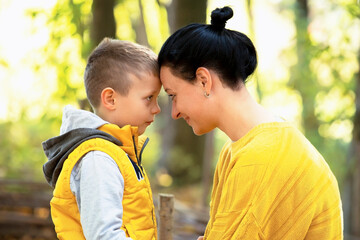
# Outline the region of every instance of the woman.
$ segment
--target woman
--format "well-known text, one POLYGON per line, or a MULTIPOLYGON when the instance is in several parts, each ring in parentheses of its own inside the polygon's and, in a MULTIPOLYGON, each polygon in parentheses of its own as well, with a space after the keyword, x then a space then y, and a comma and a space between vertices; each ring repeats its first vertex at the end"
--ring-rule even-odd
POLYGON ((174 119, 184 118, 196 135, 204 134, 216 128, 220 129, 230 138, 221 151, 215 172, 210 207, 210 218, 205 231, 205 235, 198 238, 207 240, 242 239, 315 239, 343 239, 341 203, 337 181, 323 158, 304 136, 291 124, 273 115, 267 111, 252 98, 245 85, 246 80, 254 71, 257 65, 256 49, 250 39, 242 33, 225 29, 225 22, 233 16, 231 7, 213 10, 211 17, 211 24, 191 24, 180 29, 167 39, 159 53, 160 77, 165 90, 172 100, 172 115, 174 119))

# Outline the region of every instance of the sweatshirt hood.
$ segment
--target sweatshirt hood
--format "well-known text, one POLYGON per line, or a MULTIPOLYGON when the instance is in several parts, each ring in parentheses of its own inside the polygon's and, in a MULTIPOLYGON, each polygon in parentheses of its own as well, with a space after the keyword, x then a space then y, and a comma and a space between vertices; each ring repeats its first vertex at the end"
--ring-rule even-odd
POLYGON ((89 128, 96 129, 105 124, 109 123, 93 113, 88 111, 77 109, 76 109, 70 105, 68 105, 64 107, 64 108, 62 120, 62 124, 60 130, 60 135, 68 132, 75 129, 82 128, 89 128))
POLYGON ((96 129, 108 123, 96 115, 90 112, 76 109, 71 106, 65 106, 60 131, 60 135, 56 137, 47 140, 42 143, 43 148, 48 160, 43 166, 43 172, 48 183, 53 187, 55 187, 56 182, 60 173, 65 160, 66 160, 71 152, 82 143, 93 138, 103 138, 119 146, 122 145, 121 141, 109 134, 103 131, 96 129))

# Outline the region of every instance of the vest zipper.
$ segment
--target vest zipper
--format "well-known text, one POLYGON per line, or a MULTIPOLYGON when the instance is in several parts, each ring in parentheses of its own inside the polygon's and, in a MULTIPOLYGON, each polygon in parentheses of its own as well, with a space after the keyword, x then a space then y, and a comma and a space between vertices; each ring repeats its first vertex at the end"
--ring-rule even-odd
MULTIPOLYGON (((141 164, 141 159, 144 148, 145 148, 149 141, 149 138, 146 139, 140 151, 139 155, 138 157, 137 151, 137 147, 135 143, 135 138, 136 137, 132 136, 135 152, 136 158, 138 162, 138 166, 139 166, 142 172, 144 177, 144 181, 146 182, 150 189, 151 192, 151 187, 145 176, 142 165, 141 164)), ((153 225, 155 228, 155 232, 156 230, 156 229, 154 217, 154 213, 155 211, 154 206, 152 203, 152 217, 153 225)), ((153 203, 153 200, 151 196, 149 191, 147 191, 149 196, 149 198, 151 201, 153 203)))
POLYGON ((139 163, 141 166, 142 159, 142 155, 143 151, 148 143, 149 142, 149 138, 146 138, 146 139, 140 151, 139 156, 139 163))

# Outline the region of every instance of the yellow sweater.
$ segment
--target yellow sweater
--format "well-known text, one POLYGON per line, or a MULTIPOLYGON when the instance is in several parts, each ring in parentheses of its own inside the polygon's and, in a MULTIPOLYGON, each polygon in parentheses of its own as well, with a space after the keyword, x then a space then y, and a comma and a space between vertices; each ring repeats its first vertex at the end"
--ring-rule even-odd
POLYGON ((321 155, 299 131, 289 123, 267 123, 259 125, 254 128, 238 141, 226 143, 223 148, 216 168, 210 206, 210 219, 206 229, 204 239, 208 240, 247 239, 291 240, 304 239, 318 240, 343 239, 342 228, 342 217, 341 202, 337 182, 329 167, 321 155))

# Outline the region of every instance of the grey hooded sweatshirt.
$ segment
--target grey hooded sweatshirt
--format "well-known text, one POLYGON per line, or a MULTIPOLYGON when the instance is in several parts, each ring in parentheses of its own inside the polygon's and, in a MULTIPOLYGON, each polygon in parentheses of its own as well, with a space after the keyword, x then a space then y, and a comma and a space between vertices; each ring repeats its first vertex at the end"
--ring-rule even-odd
MULTIPOLYGON (((79 160, 72 170, 70 181, 70 188, 76 199, 80 214, 80 218, 85 238, 90 240, 101 239, 118 239, 131 240, 131 238, 126 237, 125 232, 121 230, 123 213, 122 200, 124 189, 124 179, 115 161, 106 153, 99 151, 91 151, 79 160)), ((76 109, 69 105, 64 108, 60 135, 43 142, 43 147, 48 160, 43 167, 45 177, 49 184, 54 187, 62 168, 64 162, 72 151, 83 142, 89 139, 97 137, 103 138, 116 144, 121 145, 119 140, 104 132, 96 129, 99 127, 108 123, 96 115, 90 112, 76 109)))

